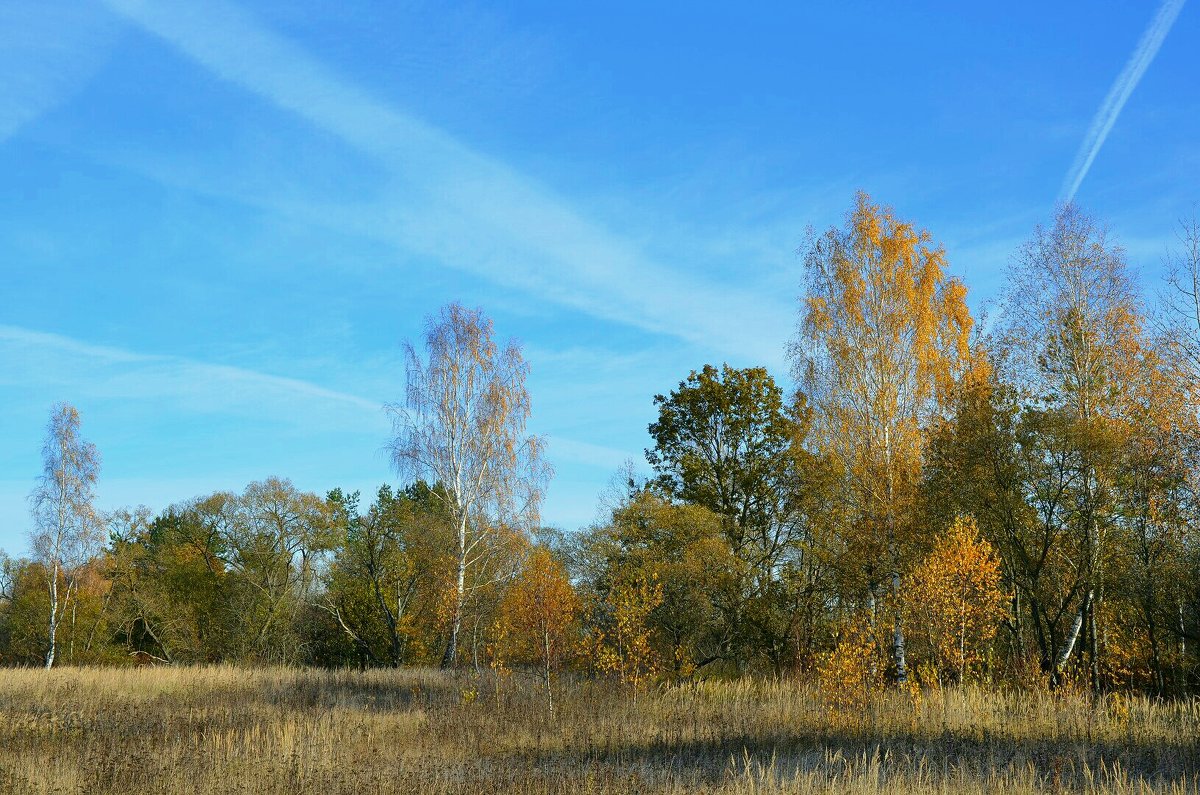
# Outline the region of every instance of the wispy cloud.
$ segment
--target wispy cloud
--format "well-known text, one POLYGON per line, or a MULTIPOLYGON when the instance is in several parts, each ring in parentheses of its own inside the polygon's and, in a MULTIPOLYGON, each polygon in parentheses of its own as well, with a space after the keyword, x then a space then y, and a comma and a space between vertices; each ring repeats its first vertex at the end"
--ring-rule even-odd
POLYGON ((102 64, 116 37, 118 27, 104 10, 86 3, 52 3, 45 0, 5 0, 0 6, 0 143, 68 98, 84 84, 102 64))
POLYGON ((0 468, 0 545, 19 551, 24 543, 17 532, 27 524, 26 496, 38 467, 42 413, 53 401, 66 399, 82 407, 88 434, 105 454, 105 472, 98 487, 101 508, 140 502, 159 509, 176 500, 219 488, 236 488, 251 479, 279 473, 297 478, 305 487, 319 490, 339 482, 369 485, 385 478, 388 470, 381 451, 388 428, 381 402, 303 380, 232 366, 89 343, 67 336, 0 324, 0 389, 9 421, 0 468), (331 450, 329 439, 339 440, 331 450))
MULTIPOLYGON (((60 335, 0 324, 0 386, 40 387, 97 400, 161 402, 163 412, 225 414, 286 423, 305 430, 337 430, 360 434, 377 434, 382 448, 389 425, 380 401, 298 379, 239 367, 203 362, 183 357, 147 354, 109 346, 96 345, 60 335)), ((550 439, 552 458, 610 470, 627 457, 630 452, 554 435, 550 439)))
MULTIPOLYGON (((435 257, 444 265, 527 291, 533 296, 604 318, 726 352, 776 362, 792 321, 790 295, 781 300, 705 279, 647 256, 640 248, 585 217, 553 191, 502 162, 472 148, 444 132, 394 108, 337 75, 289 41, 264 28, 249 15, 226 3, 147 2, 143 0, 104 0, 109 7, 222 78, 302 118, 380 161, 401 189, 402 199, 359 216, 386 229, 383 233, 397 246, 435 257)), ((365 208, 346 208, 354 216, 365 208)))
POLYGON ((279 417, 280 406, 299 423, 311 423, 313 405, 351 411, 359 417, 369 416, 382 417, 382 401, 376 401, 316 385, 307 381, 225 365, 200 362, 182 357, 145 354, 107 346, 98 346, 64 336, 0 324, 0 363, 4 363, 0 383, 67 387, 104 399, 171 399, 179 406, 200 412, 270 413, 279 417))
POLYGON ((1064 181, 1060 195, 1060 201, 1069 201, 1073 199, 1128 99, 1153 60, 1183 7, 1185 0, 1165 0, 1139 41, 1136 48, 1113 84, 1093 120, 1064 181))

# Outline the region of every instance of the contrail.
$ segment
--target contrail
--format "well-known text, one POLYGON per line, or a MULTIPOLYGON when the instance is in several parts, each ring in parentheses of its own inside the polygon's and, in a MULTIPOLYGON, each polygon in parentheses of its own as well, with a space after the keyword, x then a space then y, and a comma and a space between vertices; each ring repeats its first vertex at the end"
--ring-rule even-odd
POLYGON ((381 162, 393 188, 373 206, 315 207, 322 224, 339 215, 338 222, 467 274, 608 320, 675 337, 708 348, 716 345, 734 354, 779 364, 778 346, 768 343, 790 328, 792 311, 783 300, 767 299, 749 288, 714 281, 649 254, 638 241, 612 232, 544 183, 369 93, 341 76, 228 0, 101 0, 108 8, 222 78, 305 120, 381 162))
POLYGON ((1114 83, 1093 120, 1062 186, 1059 200, 1067 202, 1072 200, 1116 121, 1123 107, 1157 53, 1183 7, 1185 0, 1165 0, 1139 41, 1135 50, 1114 83))

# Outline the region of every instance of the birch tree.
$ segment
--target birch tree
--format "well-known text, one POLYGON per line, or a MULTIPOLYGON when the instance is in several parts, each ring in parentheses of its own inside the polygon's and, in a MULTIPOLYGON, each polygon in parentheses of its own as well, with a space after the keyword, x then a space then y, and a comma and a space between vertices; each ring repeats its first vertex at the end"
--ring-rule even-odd
POLYGON ((1120 441, 1119 430, 1132 412, 1129 387, 1139 381, 1144 344, 1141 307, 1121 249, 1109 240, 1106 230, 1074 205, 1060 206, 1049 229, 1039 226, 1030 240, 1020 249, 1010 270, 1000 341, 1004 367, 1026 401, 1026 411, 1063 424, 1068 445, 1054 465, 1064 469, 1062 518, 1076 538, 1078 554, 1070 563, 1071 577, 1081 581, 1074 619, 1059 644, 1051 674, 1056 679, 1067 666, 1085 629, 1093 687, 1099 682, 1097 607, 1104 597, 1103 584, 1114 501, 1114 466, 1120 441))
POLYGON ((929 650, 940 680, 944 673, 950 675, 955 682, 964 683, 970 669, 985 662, 985 651, 1005 616, 1009 597, 1000 586, 1002 576, 1000 560, 993 547, 980 536, 974 520, 969 517, 957 517, 947 531, 913 573, 913 592, 929 640, 929 650))
POLYGON ((884 581, 889 580, 893 602, 892 653, 897 681, 906 682, 907 667, 902 619, 904 565, 915 529, 915 492, 923 460, 925 428, 944 408, 957 377, 969 359, 968 340, 973 322, 965 303, 966 287, 946 274, 946 255, 927 232, 897 218, 892 210, 873 203, 868 195, 860 192, 843 228, 832 228, 811 242, 805 257, 807 292, 798 336, 791 350, 795 376, 808 395, 817 446, 834 460, 847 478, 856 526, 848 531, 857 546, 872 607, 884 581))
POLYGON ((390 449, 396 468, 403 476, 441 486, 434 491, 443 501, 455 536, 455 567, 447 644, 441 661, 444 668, 457 664, 460 633, 469 592, 485 587, 503 574, 500 564, 508 545, 501 543, 508 532, 526 533, 536 526, 543 490, 551 471, 542 456, 543 440, 525 432, 531 404, 525 384, 529 369, 515 340, 501 348, 495 341, 492 321, 478 309, 468 309, 454 302, 427 319, 422 352, 410 342, 405 347, 407 384, 404 403, 387 406, 395 427, 390 449))
POLYGON ((545 691, 549 717, 554 718, 552 677, 570 651, 573 639, 571 631, 581 610, 581 604, 564 568, 545 547, 535 547, 530 553, 521 574, 506 594, 496 621, 497 659, 535 666, 545 691))
POLYGON ((65 402, 52 407, 43 449, 43 472, 30 496, 33 527, 30 538, 35 557, 46 568, 49 605, 45 667, 51 669, 56 659, 59 626, 77 589, 79 569, 99 550, 102 540, 102 523, 94 507, 94 487, 100 471, 100 456, 95 446, 81 437, 79 411, 65 402))

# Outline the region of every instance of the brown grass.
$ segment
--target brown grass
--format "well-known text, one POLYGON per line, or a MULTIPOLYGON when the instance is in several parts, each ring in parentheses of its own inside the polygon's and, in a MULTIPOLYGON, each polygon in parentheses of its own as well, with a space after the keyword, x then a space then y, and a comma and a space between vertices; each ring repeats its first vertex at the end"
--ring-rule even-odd
POLYGON ((830 715, 814 690, 789 683, 749 682, 703 685, 642 694, 635 703, 606 682, 563 686, 558 716, 549 722, 537 684, 509 678, 497 694, 492 679, 419 670, 358 672, 184 668, 9 670, 0 672, 0 791, 25 793, 494 793, 866 793, 1193 792, 1199 790, 1197 741, 1200 713, 1197 703, 1157 703, 1141 698, 1109 698, 1094 703, 1086 697, 959 690, 914 696, 886 693, 855 715, 830 715))

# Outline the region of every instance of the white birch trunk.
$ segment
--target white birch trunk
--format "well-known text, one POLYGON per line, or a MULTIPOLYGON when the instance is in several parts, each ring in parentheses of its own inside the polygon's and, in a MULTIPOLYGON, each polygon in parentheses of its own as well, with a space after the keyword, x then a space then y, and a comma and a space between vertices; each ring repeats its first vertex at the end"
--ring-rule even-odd
POLYGON ((52 565, 49 585, 50 597, 50 611, 48 632, 49 638, 49 646, 45 661, 45 668, 49 670, 53 666, 56 655, 56 649, 58 618, 58 582, 59 568, 56 562, 52 565))

